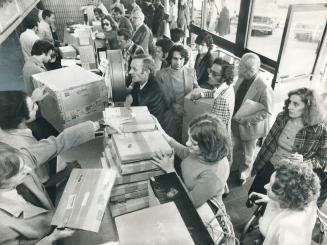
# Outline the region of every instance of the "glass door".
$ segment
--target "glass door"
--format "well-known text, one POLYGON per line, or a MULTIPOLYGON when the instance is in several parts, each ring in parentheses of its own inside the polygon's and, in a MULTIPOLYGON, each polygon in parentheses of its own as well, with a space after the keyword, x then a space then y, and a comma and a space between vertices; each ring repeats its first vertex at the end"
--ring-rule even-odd
POLYGON ((280 48, 277 61, 277 66, 273 82, 273 88, 275 85, 276 81, 285 80, 301 77, 311 77, 313 73, 319 54, 324 36, 325 36, 327 19, 327 4, 298 4, 294 5, 289 5, 288 12, 283 34, 280 48))

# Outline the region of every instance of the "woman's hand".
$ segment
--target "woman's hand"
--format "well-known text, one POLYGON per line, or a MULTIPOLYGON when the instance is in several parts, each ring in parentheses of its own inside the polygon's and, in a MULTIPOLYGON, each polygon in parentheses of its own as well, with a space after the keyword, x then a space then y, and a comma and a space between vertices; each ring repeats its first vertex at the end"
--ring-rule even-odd
POLYGON ((171 138, 164 130, 158 121, 156 117, 152 115, 152 117, 156 124, 156 126, 159 132, 163 135, 166 140, 167 141, 169 142, 171 138))
POLYGON ((74 230, 68 228, 62 229, 57 229, 57 228, 49 235, 49 239, 53 242, 60 239, 72 236, 75 232, 74 230))
POLYGON ((98 32, 100 33, 96 33, 95 36, 96 38, 101 39, 105 39, 105 34, 102 32, 98 32))
POLYGON ((171 155, 167 155, 162 152, 156 152, 152 157, 152 162, 157 166, 167 173, 173 172, 175 171, 174 167, 174 163, 173 158, 171 155))
POLYGON ((293 154, 291 154, 288 158, 289 160, 297 162, 303 163, 303 156, 302 154, 298 154, 297 152, 293 154))
POLYGON ((33 102, 37 102, 42 100, 48 95, 50 94, 44 90, 47 88, 44 86, 40 87, 39 87, 33 90, 31 97, 31 98, 33 102))
POLYGON ((271 199, 268 196, 260 193, 255 192, 251 192, 249 196, 249 199, 253 198, 255 199, 254 202, 256 204, 262 203, 266 203, 271 199))

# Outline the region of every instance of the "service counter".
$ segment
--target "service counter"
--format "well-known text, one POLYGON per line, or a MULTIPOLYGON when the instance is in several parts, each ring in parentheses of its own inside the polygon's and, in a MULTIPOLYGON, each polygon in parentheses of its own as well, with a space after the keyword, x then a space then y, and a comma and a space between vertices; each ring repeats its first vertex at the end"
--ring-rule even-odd
MULTIPOLYGON (((59 245, 97 245, 105 243, 111 241, 117 241, 118 238, 114 221, 111 215, 109 208, 107 208, 106 212, 105 212, 99 232, 97 233, 87 231, 77 230, 73 236, 60 241, 59 245)), ((65 152, 60 155, 66 162, 76 160, 81 164, 82 168, 101 168, 100 158, 102 153, 104 149, 103 142, 103 138, 101 137, 95 139, 91 141, 76 147, 65 152)), ((63 191, 59 189, 58 192, 63 191)))

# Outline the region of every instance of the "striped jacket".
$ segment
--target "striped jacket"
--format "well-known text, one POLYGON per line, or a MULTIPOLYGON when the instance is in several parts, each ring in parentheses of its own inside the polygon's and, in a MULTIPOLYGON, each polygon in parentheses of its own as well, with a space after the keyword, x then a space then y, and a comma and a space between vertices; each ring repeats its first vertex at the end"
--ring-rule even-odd
MULTIPOLYGON (((303 155, 304 161, 309 161, 313 168, 314 169, 322 169, 324 170, 327 165, 327 122, 322 122, 303 127, 296 135, 294 143, 292 150, 292 153, 298 153, 303 155)), ((268 134, 259 152, 253 165, 252 176, 256 175, 265 165, 271 158, 275 152, 277 148, 278 144, 278 139, 284 128, 289 118, 285 112, 280 112, 277 117, 276 120, 268 134)))

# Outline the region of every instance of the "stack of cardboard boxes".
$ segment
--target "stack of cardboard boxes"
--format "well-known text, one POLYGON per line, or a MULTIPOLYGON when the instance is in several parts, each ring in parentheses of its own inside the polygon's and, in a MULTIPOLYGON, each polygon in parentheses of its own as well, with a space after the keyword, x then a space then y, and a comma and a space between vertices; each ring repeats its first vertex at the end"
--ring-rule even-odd
POLYGON ((163 171, 158 168, 152 161, 152 157, 155 152, 162 152, 170 156, 173 162, 173 151, 161 134, 155 127, 155 122, 146 107, 116 107, 106 109, 104 113, 104 120, 112 125, 120 125, 121 134, 116 134, 110 135, 106 132, 104 141, 105 149, 101 160, 104 168, 109 167, 117 170, 118 174, 116 180, 115 185, 112 191, 110 201, 110 207, 113 217, 138 210, 144 208, 149 207, 148 184, 150 178, 156 176, 163 174, 163 171))
POLYGON ((102 112, 108 102, 108 94, 106 85, 102 77, 84 69, 78 66, 72 66, 36 74, 32 76, 34 85, 34 87, 46 87, 45 91, 48 92, 49 95, 39 102, 41 111, 43 117, 59 131, 62 131, 63 129, 88 120, 99 120, 102 116, 102 112))

